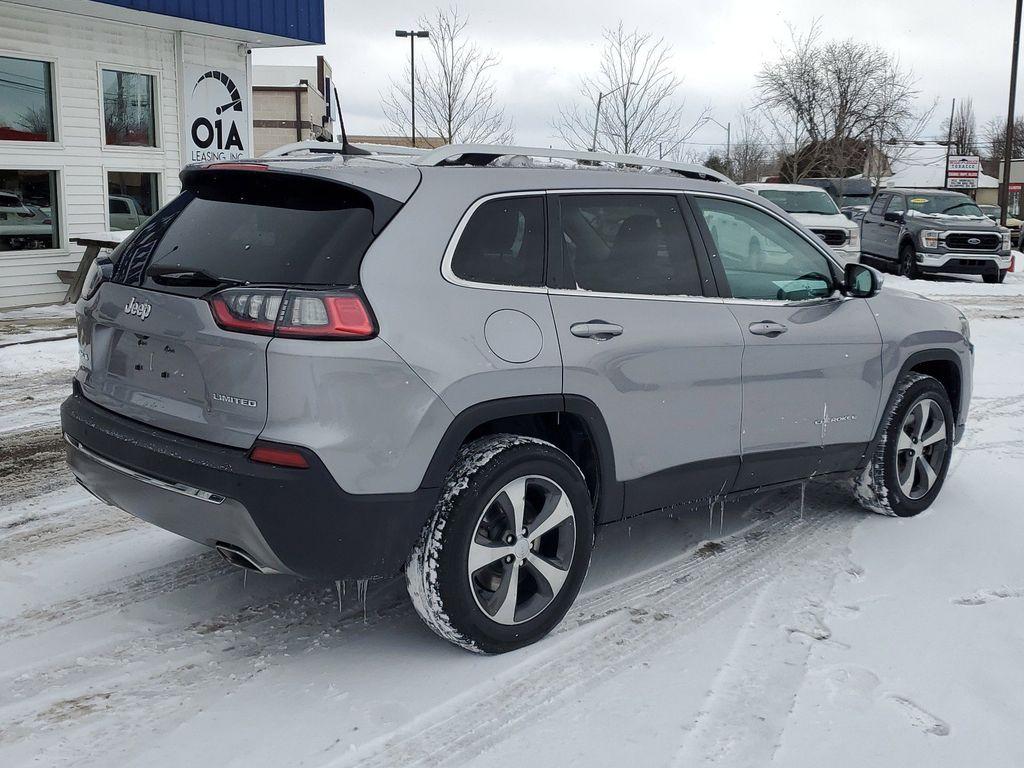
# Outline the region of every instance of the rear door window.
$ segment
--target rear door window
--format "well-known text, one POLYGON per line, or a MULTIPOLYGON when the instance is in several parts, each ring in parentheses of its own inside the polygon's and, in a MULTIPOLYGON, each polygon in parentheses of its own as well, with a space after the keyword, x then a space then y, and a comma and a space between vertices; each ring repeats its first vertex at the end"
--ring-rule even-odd
POLYGON ((451 261, 451 270, 455 276, 466 281, 509 286, 540 287, 544 282, 545 233, 545 208, 543 195, 494 198, 481 204, 472 214, 460 237, 451 261))
POLYGON ((694 247, 686 228, 677 198, 671 195, 626 194, 562 195, 560 202, 564 264, 569 274, 570 285, 582 290, 608 293, 650 295, 701 295, 701 283, 694 247))
POLYGON ((200 270, 214 277, 232 281, 281 285, 357 285, 361 260, 374 237, 372 200, 357 190, 319 179, 266 172, 234 171, 205 174, 133 234, 114 254, 117 260, 114 277, 119 282, 165 291, 195 294, 196 290, 186 290, 156 283, 145 273, 151 267, 200 270))

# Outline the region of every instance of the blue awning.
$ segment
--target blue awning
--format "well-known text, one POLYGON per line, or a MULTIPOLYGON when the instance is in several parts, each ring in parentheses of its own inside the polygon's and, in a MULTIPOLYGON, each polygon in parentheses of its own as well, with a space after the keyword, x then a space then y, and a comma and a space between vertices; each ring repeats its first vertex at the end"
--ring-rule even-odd
POLYGON ((240 30, 253 34, 308 44, 324 44, 325 37, 324 0, 215 0, 91 0, 96 3, 211 25, 240 30))

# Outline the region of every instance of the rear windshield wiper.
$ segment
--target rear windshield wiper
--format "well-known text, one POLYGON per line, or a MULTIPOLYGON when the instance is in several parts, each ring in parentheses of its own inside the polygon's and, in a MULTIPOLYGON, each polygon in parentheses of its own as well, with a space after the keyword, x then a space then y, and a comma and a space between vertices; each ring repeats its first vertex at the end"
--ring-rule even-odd
POLYGON ((154 265, 147 269, 146 274, 158 284, 201 287, 223 287, 244 285, 242 281, 216 276, 200 268, 154 265))

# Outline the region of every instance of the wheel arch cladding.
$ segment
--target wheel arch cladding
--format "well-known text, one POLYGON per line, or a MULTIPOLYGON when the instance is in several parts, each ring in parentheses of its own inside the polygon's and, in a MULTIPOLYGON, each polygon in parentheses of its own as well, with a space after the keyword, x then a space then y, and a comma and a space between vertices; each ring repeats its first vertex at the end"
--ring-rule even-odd
POLYGON ((961 368, 961 360, 954 351, 938 348, 913 353, 904 361, 895 377, 884 406, 880 413, 875 435, 867 447, 857 468, 862 470, 873 455, 881 439, 881 433, 898 394, 899 385, 908 373, 919 373, 936 378, 945 388, 953 410, 955 422, 959 422, 964 405, 961 401, 963 374, 961 368))
POLYGON ((550 394, 497 399, 476 404, 458 413, 443 436, 423 477, 422 487, 439 487, 456 458, 460 447, 469 441, 490 434, 509 433, 546 440, 565 452, 581 468, 595 506, 595 519, 597 523, 611 522, 622 518, 623 485, 616 479, 613 449, 609 433, 603 417, 595 404, 587 398, 572 395, 550 394))

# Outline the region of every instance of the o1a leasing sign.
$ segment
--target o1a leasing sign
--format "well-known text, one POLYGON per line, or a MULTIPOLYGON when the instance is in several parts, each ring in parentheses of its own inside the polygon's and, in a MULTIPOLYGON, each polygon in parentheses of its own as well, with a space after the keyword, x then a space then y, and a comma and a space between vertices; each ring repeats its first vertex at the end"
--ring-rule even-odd
POLYGON ((187 64, 184 68, 186 116, 185 134, 186 164, 213 161, 233 160, 252 155, 248 145, 250 133, 250 112, 247 100, 246 74, 244 70, 216 69, 187 64))
POLYGON ((947 162, 946 185, 948 189, 977 189, 981 168, 981 161, 979 156, 964 156, 950 155, 947 162))

